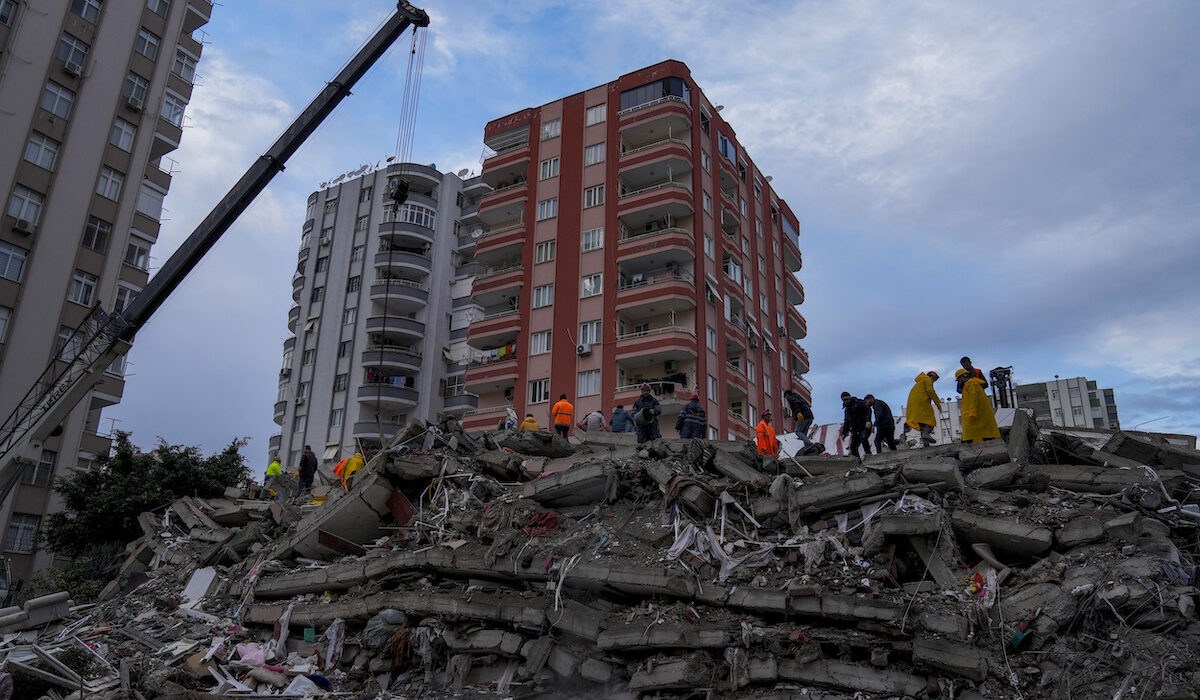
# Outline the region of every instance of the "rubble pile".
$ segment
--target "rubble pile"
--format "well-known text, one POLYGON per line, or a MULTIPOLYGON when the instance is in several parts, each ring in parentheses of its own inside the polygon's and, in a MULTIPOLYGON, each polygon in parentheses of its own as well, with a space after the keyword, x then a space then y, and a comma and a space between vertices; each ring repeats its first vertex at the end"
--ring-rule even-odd
POLYGON ((626 435, 593 435, 569 441, 543 432, 444 437, 422 449, 392 448, 374 457, 350 488, 322 486, 311 504, 280 504, 234 489, 222 500, 181 499, 162 513, 142 515, 144 533, 99 604, 75 607, 58 598, 26 610, 0 611, 4 664, 18 691, 55 698, 196 696, 298 697, 324 694, 403 697, 807 698, 896 697, 933 698, 1195 698, 1200 679, 1195 558, 1200 520, 1200 452, 1118 432, 1101 443, 1037 427, 1020 411, 1007 440, 903 450, 867 457, 762 458, 744 443, 662 439, 636 447, 626 435))

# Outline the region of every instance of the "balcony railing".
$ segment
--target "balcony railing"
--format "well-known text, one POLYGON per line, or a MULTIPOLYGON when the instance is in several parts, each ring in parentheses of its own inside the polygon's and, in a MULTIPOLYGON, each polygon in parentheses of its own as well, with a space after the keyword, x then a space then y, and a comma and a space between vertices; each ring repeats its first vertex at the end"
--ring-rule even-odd
POLYGON ((507 262, 499 265, 485 268, 477 274, 477 278, 481 279, 505 274, 516 271, 520 271, 523 267, 519 261, 515 265, 511 262, 507 262))
POLYGON ((617 340, 624 340, 634 338, 640 338, 673 333, 683 333, 695 337, 694 329, 686 326, 666 326, 647 330, 635 331, 619 334, 618 333, 617 340))
POLYGON ((480 236, 480 240, 493 236, 497 234, 509 232, 524 227, 524 221, 515 221, 501 226, 489 228, 480 236))
POLYGON ((518 188, 524 188, 527 184, 527 180, 523 179, 519 179, 519 180, 494 189, 482 197, 481 203, 499 194, 514 190, 518 188))
POLYGON ((618 112, 618 116, 622 116, 637 111, 645 109, 670 101, 677 101, 682 103, 686 106, 689 105, 685 97, 673 95, 666 95, 666 96, 624 109, 618 112))
POLYGON ((467 367, 480 367, 510 360, 516 359, 516 351, 515 344, 511 344, 500 348, 494 348, 480 351, 479 355, 472 359, 467 367), (501 349, 504 353, 500 354, 501 349))
POLYGON ((675 143, 690 147, 690 142, 684 139, 672 137, 666 137, 656 141, 632 148, 622 150, 621 155, 626 156, 647 150, 666 143, 675 143))
POLYGON ((529 141, 522 141, 495 148, 487 147, 494 152, 492 155, 487 156, 487 160, 493 158, 502 154, 529 147, 529 141))
POLYGON ((402 278, 387 278, 377 277, 373 284, 378 285, 397 286, 417 289, 428 292, 430 288, 428 284, 402 278))
POLYGON ((647 273, 640 273, 624 276, 618 283, 618 291, 636 288, 665 281, 681 280, 693 285, 695 281, 694 276, 688 271, 676 269, 666 269, 647 273))
POLYGON ((624 241, 631 240, 647 236, 656 236, 671 233, 682 233, 690 235, 692 232, 686 229, 678 227, 665 227, 652 230, 633 230, 623 226, 619 235, 619 241, 624 241))
POLYGON ((618 198, 625 198, 669 187, 677 187, 690 189, 690 182, 684 181, 679 181, 670 180, 659 183, 633 190, 622 189, 618 198))
POLYGON ((518 315, 518 309, 510 309, 502 311, 486 314, 478 320, 487 321, 509 316, 518 315))
POLYGON ((749 424, 747 419, 742 413, 736 412, 732 410, 727 411, 729 417, 735 421, 743 424, 747 425, 749 424))

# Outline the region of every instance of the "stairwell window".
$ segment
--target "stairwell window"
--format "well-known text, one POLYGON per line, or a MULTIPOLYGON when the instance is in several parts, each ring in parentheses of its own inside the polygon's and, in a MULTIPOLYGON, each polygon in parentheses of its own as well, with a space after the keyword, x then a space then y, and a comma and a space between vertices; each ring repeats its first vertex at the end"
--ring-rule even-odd
POLYGON ((197 58, 177 48, 176 54, 172 66, 172 72, 186 82, 190 84, 194 83, 195 72, 198 62, 197 58))
POLYGON ((606 104, 601 104, 587 108, 585 115, 585 127, 604 122, 606 118, 606 104))
POLYGON ((708 192, 704 192, 702 198, 702 208, 705 213, 712 214, 712 199, 708 192))
POLYGON ((706 326, 706 345, 709 350, 716 350, 717 335, 715 330, 710 326, 706 326))
POLYGON ((120 195, 124 176, 123 174, 111 168, 105 166, 101 169, 96 188, 96 193, 104 197, 114 201, 118 200, 120 195))
POLYGON ((533 289, 532 308, 541 308, 549 306, 553 303, 553 284, 549 284, 536 287, 533 289))
POLYGON ((344 391, 348 389, 348 373, 343 373, 336 375, 333 387, 333 392, 344 391))
POLYGON ((168 121, 175 126, 182 128, 183 124, 184 112, 188 103, 183 98, 171 92, 167 92, 164 96, 162 108, 160 116, 168 121))
POLYGON ((131 151, 136 130, 134 125, 120 118, 115 118, 110 134, 109 143, 127 152, 131 151))
POLYGON ((369 224, 369 215, 364 215, 356 218, 355 229, 356 232, 363 232, 367 231, 369 224))
POLYGON ((305 431, 306 426, 306 415, 298 415, 294 417, 293 424, 293 433, 305 431))
POLYGON ((67 297, 68 301, 85 306, 90 306, 94 298, 98 281, 97 277, 88 273, 76 269, 69 287, 67 297))
POLYGON ((541 140, 546 140, 558 137, 561 133, 561 119, 555 119, 543 123, 541 127, 541 140))
POLYGON ((557 197, 544 200, 538 202, 537 220, 539 221, 551 218, 557 216, 557 197))
POLYGON ((74 64, 77 66, 83 66, 90 47, 86 43, 67 33, 62 33, 56 52, 56 57, 65 64, 74 64))
POLYGON ((363 188, 360 192, 359 201, 361 203, 367 203, 371 202, 373 190, 373 188, 368 186, 363 188))
POLYGON ((352 354, 352 341, 347 340, 339 343, 337 355, 338 358, 349 358, 352 354))
POLYGON ((365 252, 365 245, 359 245, 352 248, 351 262, 358 262, 362 260, 364 256, 365 252))
POLYGON ((313 364, 315 359, 315 349, 305 349, 302 355, 302 365, 308 366, 313 364))
POLYGON ((159 37, 146 29, 141 27, 133 49, 140 54, 151 60, 155 60, 157 55, 159 44, 159 37))
POLYGON ((324 287, 323 286, 319 287, 314 287, 311 293, 310 298, 310 302, 314 303, 318 303, 323 301, 324 297, 324 287))
POLYGON ((343 315, 343 324, 348 325, 354 324, 356 322, 357 314, 357 307, 352 307, 344 310, 343 315))
POLYGON ((582 252, 587 252, 603 248, 604 235, 604 231, 603 227, 586 230, 582 232, 582 252))
POLYGON ((27 251, 0 240, 0 277, 20 283, 27 256, 27 251))
POLYGON ((545 354, 550 353, 552 332, 548 330, 531 333, 530 356, 545 354))
POLYGON ((555 256, 556 245, 556 241, 544 241, 536 244, 535 249, 535 264, 545 263, 553 260, 555 256))
POLYGON ((28 221, 32 225, 36 225, 40 217, 44 202, 44 196, 23 186, 17 185, 13 190, 6 213, 15 219, 28 221))
POLYGON ((127 76, 123 89, 122 95, 131 101, 136 101, 139 105, 144 103, 148 88, 148 82, 140 76, 130 71, 127 76))
POLYGON ((26 147, 24 155, 25 160, 46 170, 53 172, 60 146, 59 142, 35 131, 31 135, 26 147))
POLYGON ((149 244, 144 242, 139 239, 131 239, 127 245, 124 262, 140 270, 147 270, 149 262, 149 244))
POLYGON ((599 163, 605 161, 605 142, 587 146, 584 153, 584 165, 587 166, 599 163))
POLYGON ((71 5, 71 11, 88 21, 95 24, 98 18, 102 4, 102 0, 72 0, 71 5))
POLYGON ((604 204, 604 184, 593 186, 584 189, 584 208, 599 206, 604 204))
POLYGON ((330 415, 330 427, 337 427, 341 425, 343 421, 344 409, 339 408, 335 409, 332 409, 330 415))
POLYGON ((544 180, 558 176, 560 160, 558 156, 540 161, 539 174, 539 180, 544 180))
POLYGON ((582 278, 580 297, 584 298, 602 294, 602 272, 589 275, 587 275, 582 278))
POLYGON ((359 291, 361 287, 361 276, 354 276, 349 278, 346 289, 347 293, 351 293, 359 291))
POLYGON ((708 153, 704 151, 701 151, 701 159, 702 169, 706 172, 710 172, 711 166, 711 159, 708 153))
POLYGON ((69 118, 75 97, 74 92, 52 81, 48 81, 45 87, 39 103, 41 108, 63 119, 69 118))

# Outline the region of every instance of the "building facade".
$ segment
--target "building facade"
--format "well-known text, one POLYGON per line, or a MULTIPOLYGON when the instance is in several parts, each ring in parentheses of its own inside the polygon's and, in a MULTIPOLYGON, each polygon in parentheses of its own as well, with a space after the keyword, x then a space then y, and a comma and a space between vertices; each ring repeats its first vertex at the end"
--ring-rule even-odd
POLYGON ((564 393, 575 403, 577 415, 633 403, 643 382, 650 383, 665 408, 665 427, 694 391, 705 401, 711 437, 747 438, 765 408, 781 415, 783 390, 792 387, 811 398, 804 375, 809 369, 807 353, 797 342, 806 336, 806 321, 796 308, 805 298, 795 274, 802 267, 798 220, 740 144, 732 128, 698 87, 684 63, 666 61, 569 97, 493 120, 485 127, 485 144, 494 153, 483 162, 482 181, 494 189, 480 202, 477 216, 484 230, 475 243, 474 316, 467 339, 477 354, 466 374, 466 390, 479 396, 479 407, 463 419, 467 429, 494 428, 508 406, 548 423, 550 406, 564 393))
POLYGON ((1120 426, 1114 392, 1111 388, 1099 388, 1097 382, 1081 377, 1061 379, 1056 375, 1054 381, 1017 385, 1015 389, 1017 407, 1033 409, 1036 420, 1040 423, 1063 427, 1099 428, 1118 430, 1120 426))
MULTIPOLYGON (((202 46, 194 33, 208 22, 212 7, 210 0, 47 0, 40 2, 0 0, 0 148, 0 186, 7 198, 0 233, 0 411, 7 415, 49 363, 68 356, 74 346, 70 335, 95 305, 120 310, 145 285, 172 169, 168 154, 178 147, 202 46)), ((46 515, 62 508, 51 488, 53 477, 88 466, 96 455, 108 453, 109 440, 97 434, 103 408, 119 402, 123 391, 123 365, 118 362, 64 423, 61 434, 46 441, 39 462, 28 467, 4 500, 0 515, 4 524, 3 548, 15 582, 51 562, 50 554, 37 548, 36 535, 46 515)))
POLYGON ((274 419, 282 431, 269 442, 287 466, 296 465, 304 445, 308 445, 328 462, 385 443, 411 420, 437 420, 443 412, 461 413, 476 407, 476 397, 464 393, 461 381, 466 370, 466 329, 451 330, 454 311, 469 302, 471 266, 463 264, 462 247, 468 252, 474 241, 468 233, 458 234, 475 213, 480 197, 490 189, 477 177, 466 181, 428 165, 394 164, 314 193, 308 199, 288 320, 293 336, 285 340, 274 419), (407 201, 398 207, 388 192, 399 177, 410 183, 407 201))

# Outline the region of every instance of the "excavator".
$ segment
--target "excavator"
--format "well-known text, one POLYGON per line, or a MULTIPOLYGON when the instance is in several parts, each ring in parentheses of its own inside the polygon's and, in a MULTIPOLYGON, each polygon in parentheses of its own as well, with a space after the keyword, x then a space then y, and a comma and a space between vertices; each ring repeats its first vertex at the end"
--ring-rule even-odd
MULTIPOLYGON (((61 432, 60 424, 100 380, 106 369, 128 352, 137 333, 214 245, 279 172, 294 153, 348 94, 356 83, 410 26, 415 33, 429 24, 428 13, 402 0, 398 1, 396 10, 287 128, 266 153, 259 157, 171 256, 141 292, 121 312, 106 312, 98 303, 65 344, 71 355, 61 354, 51 362, 0 427, 0 504, 5 500, 20 477, 25 462, 35 461, 44 440, 61 432)), ((387 195, 401 205, 407 197, 408 183, 400 177, 389 183, 387 195)))

